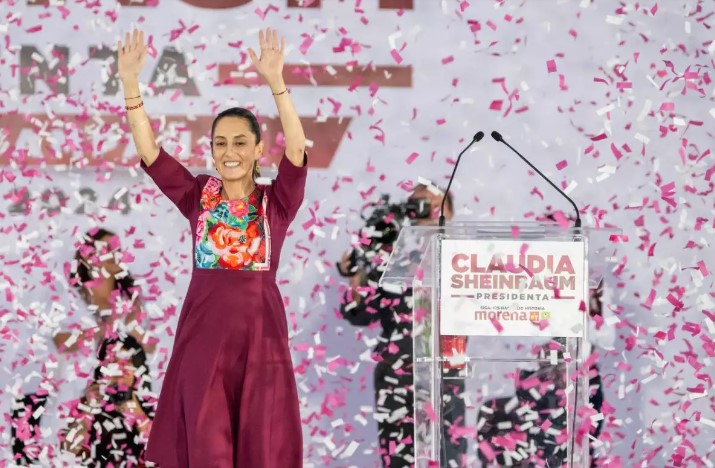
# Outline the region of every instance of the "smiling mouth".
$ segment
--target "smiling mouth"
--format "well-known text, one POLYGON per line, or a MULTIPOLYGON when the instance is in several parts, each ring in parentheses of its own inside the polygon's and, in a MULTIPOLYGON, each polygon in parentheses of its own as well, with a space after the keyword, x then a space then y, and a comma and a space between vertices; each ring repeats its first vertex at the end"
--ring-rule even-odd
POLYGON ((238 167, 240 166, 240 162, 238 161, 227 161, 223 163, 225 167, 232 168, 238 167))

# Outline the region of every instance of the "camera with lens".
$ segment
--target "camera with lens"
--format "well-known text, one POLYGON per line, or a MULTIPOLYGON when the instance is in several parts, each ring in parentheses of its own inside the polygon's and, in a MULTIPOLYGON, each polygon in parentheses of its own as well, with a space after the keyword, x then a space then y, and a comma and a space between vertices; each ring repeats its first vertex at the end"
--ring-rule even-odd
POLYGON ((107 401, 114 405, 120 405, 129 401, 132 399, 133 395, 131 390, 120 390, 118 386, 114 386, 107 389, 106 393, 107 401))
POLYGON ((408 225, 411 220, 431 218, 431 205, 429 199, 425 198, 410 199, 401 204, 390 203, 389 194, 383 194, 378 201, 365 207, 361 214, 361 218, 366 222, 359 232, 360 246, 350 250, 348 266, 344 271, 338 263, 338 272, 346 278, 353 275, 360 270, 364 271, 369 282, 377 282, 382 274, 393 245, 397 238, 402 227, 408 225))

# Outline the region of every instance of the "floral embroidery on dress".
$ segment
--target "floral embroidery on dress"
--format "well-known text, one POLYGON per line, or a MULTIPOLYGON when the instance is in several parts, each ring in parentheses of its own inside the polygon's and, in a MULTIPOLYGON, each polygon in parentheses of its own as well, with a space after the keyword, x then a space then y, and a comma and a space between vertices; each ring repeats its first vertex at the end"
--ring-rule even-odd
POLYGON ((266 195, 262 188, 258 187, 247 197, 237 200, 223 200, 221 196, 221 181, 212 176, 203 188, 200 203, 201 213, 198 219, 195 250, 195 263, 198 268, 263 271, 269 269, 270 261, 270 236, 266 216, 266 195))

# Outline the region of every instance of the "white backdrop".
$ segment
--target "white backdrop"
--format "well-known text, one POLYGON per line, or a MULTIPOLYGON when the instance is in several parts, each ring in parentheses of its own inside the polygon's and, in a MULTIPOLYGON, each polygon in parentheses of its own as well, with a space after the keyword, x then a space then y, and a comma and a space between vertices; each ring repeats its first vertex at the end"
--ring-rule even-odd
MULTIPOLYGON (((342 282, 332 267, 360 224, 358 208, 384 191, 400 198, 420 176, 445 185, 456 154, 477 130, 496 130, 565 188, 586 211, 585 224, 608 223, 622 228, 629 238, 620 248, 621 267, 608 278, 614 291, 616 345, 600 362, 609 406, 604 441, 615 466, 667 466, 683 459, 690 466, 714 460, 715 404, 712 395, 715 318, 712 283, 714 89, 712 24, 713 3, 691 0, 620 2, 611 0, 421 1, 405 11, 378 7, 378 0, 323 2, 319 8, 289 8, 286 1, 254 2, 224 10, 199 9, 180 1, 160 1, 156 7, 122 6, 103 0, 92 6, 76 2, 48 7, 1 3, 0 96, 2 175, 0 306, 2 409, 6 415, 13 395, 36 390, 42 381, 72 377, 92 364, 84 360, 76 367, 56 355, 50 338, 58 325, 90 317, 67 286, 65 273, 77 234, 97 224, 116 231, 134 259, 128 266, 144 283, 144 294, 163 348, 150 363, 159 383, 190 271, 190 238, 185 220, 137 169, 98 163, 123 134, 118 127, 102 127, 102 122, 117 122, 122 95, 104 95, 110 62, 89 59, 89 46, 110 46, 136 23, 149 32, 159 54, 170 44, 183 53, 198 95, 188 96, 173 88, 145 100, 149 116, 209 116, 230 105, 253 105, 265 119, 270 143, 275 141, 273 100, 265 87, 218 86, 220 63, 240 64, 246 46, 256 46, 258 28, 272 26, 288 36, 287 74, 307 64, 340 66, 400 66, 402 70, 381 68, 357 88, 324 75, 313 85, 292 85, 292 96, 302 116, 348 125, 334 157, 322 145, 341 136, 315 125, 307 137, 315 142, 311 161, 330 161, 329 167, 311 169, 303 208, 285 245, 280 277, 288 313, 304 423, 306 466, 376 466, 376 428, 372 416, 372 364, 369 354, 377 330, 357 330, 338 317, 337 308, 342 282), (68 89, 55 93, 40 79, 31 95, 20 84, 22 47, 28 57, 47 65, 49 79, 69 80, 68 89), (60 187, 68 198, 66 209, 50 216, 40 199, 44 189, 60 187), (88 147, 65 114, 94 123, 88 147), (123 214, 105 207, 126 188, 129 211, 123 214), (83 188, 97 192, 97 204, 77 214, 83 188), (19 213, 11 193, 29 189, 29 212, 19 213), (51 52, 54 45, 67 47, 68 68, 56 67, 51 52), (16 132, 27 112, 50 124, 16 132), (41 141, 51 148, 40 160, 25 161, 25 155, 38 156, 41 141), (62 151, 74 162, 67 167, 53 164, 62 151)), ((464 156, 454 188, 458 220, 520 220, 553 207, 569 207, 506 148, 487 137, 464 156)), ((161 133, 164 144, 182 158, 206 156, 193 144, 205 142, 209 128, 193 142, 177 127, 161 133)), ((55 401, 79 396, 84 379, 63 384, 55 401)), ((182 78, 172 67, 157 75, 157 86, 182 78)), ((143 79, 148 82, 157 60, 150 58, 143 79)), ((54 438, 55 423, 48 417, 47 442, 54 438)), ((2 442, 6 459, 10 432, 3 429, 2 442)))

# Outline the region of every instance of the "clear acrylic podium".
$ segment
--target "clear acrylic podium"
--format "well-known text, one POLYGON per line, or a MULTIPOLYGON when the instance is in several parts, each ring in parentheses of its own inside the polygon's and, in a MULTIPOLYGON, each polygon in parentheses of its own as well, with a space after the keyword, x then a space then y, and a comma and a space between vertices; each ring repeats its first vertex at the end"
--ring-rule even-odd
POLYGON ((435 226, 415 226, 403 228, 380 281, 381 286, 396 285, 412 288, 413 300, 415 467, 465 466, 450 458, 447 440, 462 437, 468 440, 468 466, 589 466, 588 436, 593 412, 588 410, 587 330, 589 290, 597 287, 610 263, 615 262, 615 245, 620 231, 605 229, 563 228, 555 224, 478 222, 435 226), (468 409, 465 420, 458 424, 442 414, 450 398, 464 398, 468 409), (465 388, 464 394, 457 396, 452 388, 465 388))

